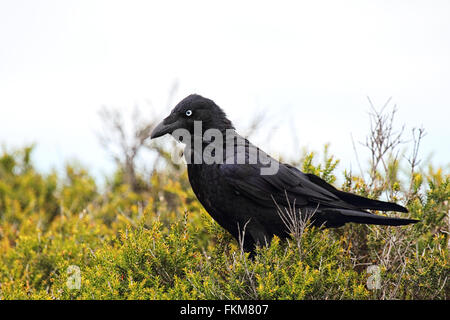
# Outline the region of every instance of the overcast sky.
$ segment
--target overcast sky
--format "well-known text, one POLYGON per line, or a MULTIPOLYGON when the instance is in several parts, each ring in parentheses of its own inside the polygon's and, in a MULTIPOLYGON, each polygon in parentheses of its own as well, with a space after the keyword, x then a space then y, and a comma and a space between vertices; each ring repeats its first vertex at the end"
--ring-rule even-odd
POLYGON ((216 101, 236 123, 238 128, 243 128, 257 110, 267 110, 270 119, 280 124, 270 143, 262 133, 255 141, 266 151, 277 150, 280 154, 304 147, 321 151, 324 143, 331 142, 331 152, 342 160, 341 169, 356 168, 350 134, 358 141, 364 140, 369 124, 367 95, 379 107, 390 97, 399 110, 397 116, 398 126, 405 124, 408 130, 415 126, 424 126, 428 133, 423 144, 422 155, 433 153, 433 162, 438 165, 448 165, 450 157, 450 1, 272 1, 192 1, 0 0, 0 143, 10 148, 33 142, 38 143, 35 158, 41 168, 59 167, 69 159, 78 159, 97 174, 111 167, 109 160, 99 146, 94 132, 99 129, 98 109, 103 105, 132 109, 135 104, 145 107, 149 114, 164 116, 170 110, 164 110, 169 90, 176 79, 180 83, 174 102, 191 93, 199 93, 216 101), (295 126, 299 145, 281 140, 295 126))

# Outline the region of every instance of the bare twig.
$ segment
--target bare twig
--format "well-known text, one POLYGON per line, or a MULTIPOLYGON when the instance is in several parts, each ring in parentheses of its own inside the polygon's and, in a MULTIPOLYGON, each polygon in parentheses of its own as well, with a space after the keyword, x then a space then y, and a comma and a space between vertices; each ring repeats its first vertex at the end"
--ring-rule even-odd
POLYGON ((239 237, 238 235, 238 240, 240 247, 240 261, 243 263, 245 271, 246 276, 249 283, 250 284, 251 292, 250 294, 247 293, 251 299, 256 299, 258 298, 258 294, 255 281, 255 270, 250 271, 249 268, 247 260, 245 257, 244 248, 244 244, 245 234, 247 226, 250 221, 249 219, 244 225, 243 228, 242 232, 241 232, 239 223, 237 224, 239 237))
POLYGON ((406 158, 411 168, 410 175, 410 183, 408 195, 408 200, 411 199, 415 192, 413 189, 415 180, 416 169, 420 164, 421 160, 419 159, 418 158, 419 148, 422 140, 426 135, 425 129, 422 127, 418 128, 413 128, 412 130, 413 144, 413 148, 411 156, 408 158, 406 158))
MULTIPOLYGON (((396 104, 390 113, 385 113, 384 110, 390 102, 392 98, 389 98, 380 110, 376 109, 368 96, 368 100, 372 110, 369 114, 371 120, 370 125, 370 133, 366 140, 364 146, 370 150, 371 154, 371 182, 370 187, 372 187, 376 180, 377 171, 380 163, 382 164, 386 173, 388 172, 388 168, 384 160, 384 156, 390 153, 393 154, 397 146, 403 143, 402 136, 404 129, 404 125, 399 132, 394 132, 394 118, 397 111, 396 104)), ((388 174, 387 177, 389 179, 388 174)))
POLYGON ((286 198, 288 207, 284 207, 284 210, 280 207, 272 195, 272 199, 277 207, 277 212, 281 220, 295 240, 300 257, 304 256, 303 255, 302 248, 302 241, 303 235, 306 229, 312 225, 311 219, 314 215, 318 209, 319 205, 313 210, 306 209, 303 213, 300 209, 296 212, 295 203, 295 198, 291 207, 291 205, 286 190, 285 193, 286 198))

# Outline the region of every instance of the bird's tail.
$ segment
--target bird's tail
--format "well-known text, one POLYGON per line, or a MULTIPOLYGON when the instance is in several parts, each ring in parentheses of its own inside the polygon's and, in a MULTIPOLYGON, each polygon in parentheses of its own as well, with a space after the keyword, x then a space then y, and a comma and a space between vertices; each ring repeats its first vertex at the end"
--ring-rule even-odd
POLYGON ((345 192, 337 190, 336 194, 343 200, 361 209, 365 209, 385 211, 392 211, 403 212, 407 213, 408 211, 406 208, 395 203, 388 202, 377 200, 367 198, 359 196, 355 194, 345 192))
POLYGON ((335 188, 324 180, 312 174, 306 174, 312 182, 331 192, 337 196, 342 200, 354 206, 359 209, 364 209, 386 211, 408 212, 407 208, 406 208, 395 203, 388 202, 366 198, 352 193, 342 191, 335 188))
POLYGON ((345 223, 350 222, 366 224, 382 225, 393 226, 397 226, 406 225, 419 222, 419 220, 401 218, 389 217, 378 215, 363 211, 350 210, 344 209, 326 209, 327 216, 334 216, 339 215, 339 220, 345 223))

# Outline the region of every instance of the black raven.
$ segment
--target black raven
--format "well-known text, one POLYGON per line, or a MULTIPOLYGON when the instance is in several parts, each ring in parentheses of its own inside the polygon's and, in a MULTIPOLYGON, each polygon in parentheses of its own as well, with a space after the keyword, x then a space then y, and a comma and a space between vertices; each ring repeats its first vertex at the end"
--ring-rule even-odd
POLYGON ((396 218, 377 215, 366 211, 371 210, 409 212, 398 204, 369 199, 338 190, 316 175, 304 173, 291 165, 278 162, 253 145, 248 140, 237 134, 233 125, 222 109, 209 99, 193 93, 177 104, 168 117, 163 120, 152 132, 151 139, 156 138, 168 133, 186 144, 185 153, 190 183, 197 197, 209 214, 238 240, 243 236, 244 250, 254 252, 255 245, 269 242, 274 234, 285 239, 289 234, 289 229, 280 212, 280 208, 294 208, 298 215, 303 215, 313 212, 311 220, 314 226, 339 227, 348 222, 396 226, 414 223, 419 220, 396 218))

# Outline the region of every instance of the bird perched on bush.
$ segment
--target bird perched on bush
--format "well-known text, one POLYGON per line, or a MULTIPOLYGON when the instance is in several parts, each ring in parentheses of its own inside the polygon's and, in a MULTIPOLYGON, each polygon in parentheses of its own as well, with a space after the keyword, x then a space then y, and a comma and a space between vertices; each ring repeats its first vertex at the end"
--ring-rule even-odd
POLYGON ((199 95, 194 94, 187 97, 177 104, 168 117, 155 127, 151 135, 151 139, 170 134, 186 145, 184 154, 187 162, 189 180, 195 194, 208 213, 237 239, 243 240, 244 251, 254 252, 255 245, 268 243, 274 235, 284 239, 290 235, 292 224, 308 215, 313 226, 339 227, 349 222, 392 226, 407 225, 419 220, 397 218, 377 215, 366 210, 409 212, 406 208, 394 203, 374 200, 338 190, 316 175, 304 173, 291 165, 282 163, 269 156, 237 133, 232 123, 221 108, 212 101, 199 95), (290 214, 283 216, 283 207, 289 209, 290 214))

